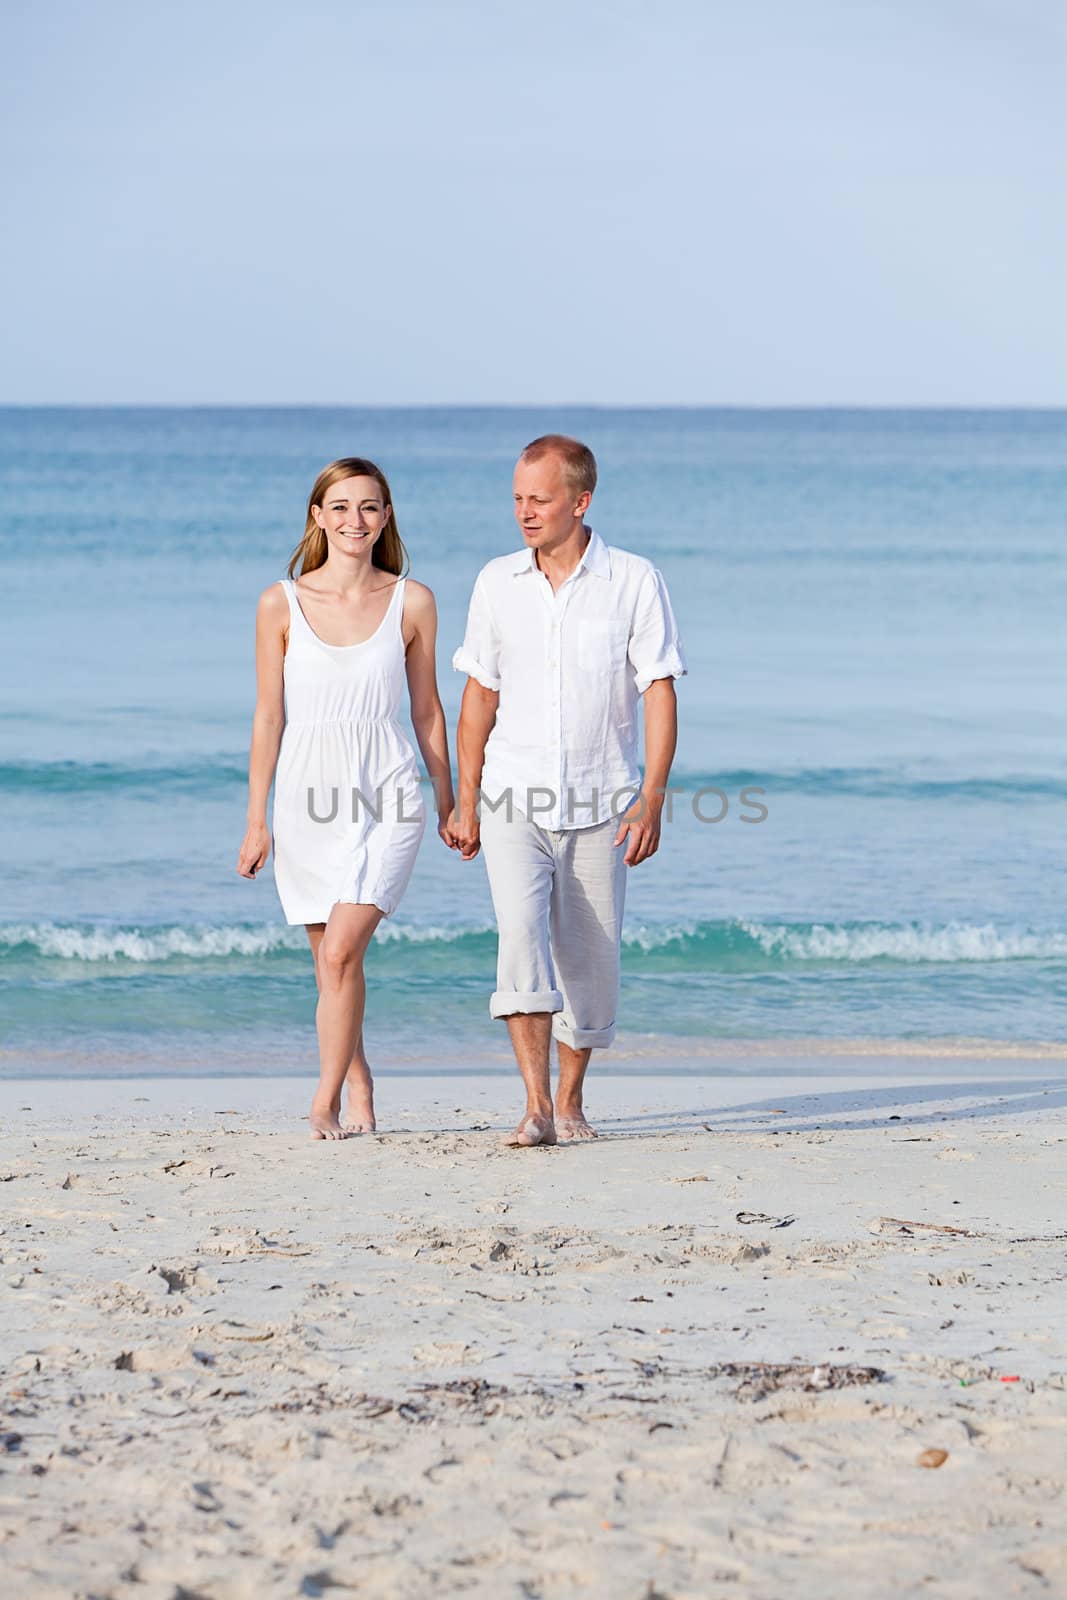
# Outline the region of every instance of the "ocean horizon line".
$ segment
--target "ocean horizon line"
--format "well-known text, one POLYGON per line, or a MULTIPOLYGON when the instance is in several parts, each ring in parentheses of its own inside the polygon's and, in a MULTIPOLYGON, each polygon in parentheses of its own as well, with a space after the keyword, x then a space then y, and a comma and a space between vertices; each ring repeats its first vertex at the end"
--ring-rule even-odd
POLYGON ((265 401, 219 400, 26 401, 0 400, 0 414, 28 412, 180 412, 198 414, 221 412, 288 412, 325 413, 352 412, 373 415, 385 412, 421 414, 442 412, 480 414, 506 412, 603 413, 612 415, 679 414, 818 416, 873 415, 1045 416, 1058 417, 1067 414, 1067 400, 1059 403, 924 401, 887 402, 811 401, 775 402, 703 401, 646 401, 619 403, 588 400, 546 401, 387 401, 379 402, 284 400, 265 401))

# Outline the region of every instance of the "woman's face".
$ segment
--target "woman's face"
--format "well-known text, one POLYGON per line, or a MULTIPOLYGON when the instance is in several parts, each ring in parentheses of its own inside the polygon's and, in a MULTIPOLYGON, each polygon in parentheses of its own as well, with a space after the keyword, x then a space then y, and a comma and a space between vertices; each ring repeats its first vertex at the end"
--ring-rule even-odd
POLYGON ((339 481, 328 490, 321 505, 312 507, 313 517, 325 533, 331 549, 338 555, 369 558, 374 545, 388 521, 391 508, 384 502, 380 484, 371 476, 356 476, 339 481))

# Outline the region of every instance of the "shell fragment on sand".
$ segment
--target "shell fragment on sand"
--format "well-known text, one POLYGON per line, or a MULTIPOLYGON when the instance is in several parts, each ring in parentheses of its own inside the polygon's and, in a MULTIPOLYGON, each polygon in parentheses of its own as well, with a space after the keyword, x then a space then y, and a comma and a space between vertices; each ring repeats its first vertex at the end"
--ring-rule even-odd
POLYGON ((920 1232, 929 1232, 938 1234, 972 1238, 981 1236, 975 1231, 950 1225, 885 1217, 881 1217, 872 1221, 868 1226, 868 1231, 874 1234, 886 1234, 911 1235, 920 1232))
POLYGON ((796 1220, 795 1214, 790 1214, 780 1217, 776 1217, 762 1213, 746 1211, 741 1211, 736 1214, 735 1220, 742 1225, 763 1225, 773 1228, 783 1228, 792 1225, 796 1220))

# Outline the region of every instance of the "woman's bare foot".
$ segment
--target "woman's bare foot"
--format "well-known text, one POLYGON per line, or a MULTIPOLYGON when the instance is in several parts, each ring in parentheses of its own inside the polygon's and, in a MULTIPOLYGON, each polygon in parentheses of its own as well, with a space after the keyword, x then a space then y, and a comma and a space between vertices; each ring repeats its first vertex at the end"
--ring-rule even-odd
POLYGON ((557 1141, 556 1129, 551 1114, 532 1113, 525 1116, 516 1129, 504 1142, 509 1147, 530 1147, 540 1145, 555 1145, 557 1141))
POLYGON ((350 1133, 356 1134, 373 1132, 376 1128, 373 1100, 373 1081, 368 1067, 354 1065, 349 1070, 346 1079, 347 1101, 342 1125, 350 1133))
POLYGON ((590 1140, 598 1137, 596 1130, 587 1122, 582 1106, 578 1105, 557 1105, 554 1120, 559 1141, 566 1141, 590 1140))
POLYGON ((345 1139, 348 1135, 347 1130, 343 1127, 333 1106, 320 1102, 317 1097, 313 1102, 309 1116, 310 1134, 313 1139, 330 1140, 345 1139))

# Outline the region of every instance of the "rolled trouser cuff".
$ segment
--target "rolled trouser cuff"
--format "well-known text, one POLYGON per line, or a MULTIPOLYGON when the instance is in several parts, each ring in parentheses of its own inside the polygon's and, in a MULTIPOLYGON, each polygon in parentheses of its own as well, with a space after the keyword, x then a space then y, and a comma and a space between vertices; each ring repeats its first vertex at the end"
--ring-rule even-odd
POLYGON ((564 1002, 560 991, 555 989, 538 992, 528 993, 510 991, 495 991, 490 998, 490 1016, 498 1020, 513 1014, 555 1013, 562 1010, 564 1002))
POLYGON ((603 1048, 612 1044, 616 1034, 616 1026, 614 1022, 606 1027, 599 1029, 583 1029, 575 1027, 559 1016, 553 1018, 552 1031, 554 1038, 576 1050, 591 1048, 603 1048))

